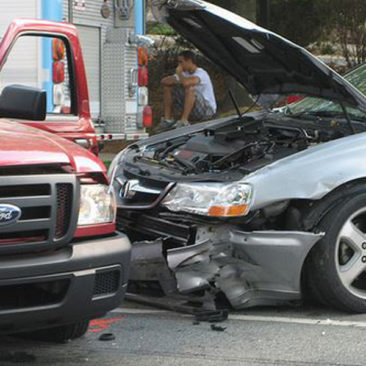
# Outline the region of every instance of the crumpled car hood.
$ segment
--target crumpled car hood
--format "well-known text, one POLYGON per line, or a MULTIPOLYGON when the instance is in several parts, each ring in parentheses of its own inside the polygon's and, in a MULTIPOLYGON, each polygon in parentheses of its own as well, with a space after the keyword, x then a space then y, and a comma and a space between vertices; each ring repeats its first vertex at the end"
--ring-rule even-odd
POLYGON ((200 0, 155 0, 155 14, 162 14, 166 22, 180 34, 190 41, 204 54, 234 77, 252 94, 281 94, 298 93, 347 102, 366 111, 366 101, 365 96, 343 78, 303 48, 272 32, 262 28, 247 20, 222 8, 200 0))

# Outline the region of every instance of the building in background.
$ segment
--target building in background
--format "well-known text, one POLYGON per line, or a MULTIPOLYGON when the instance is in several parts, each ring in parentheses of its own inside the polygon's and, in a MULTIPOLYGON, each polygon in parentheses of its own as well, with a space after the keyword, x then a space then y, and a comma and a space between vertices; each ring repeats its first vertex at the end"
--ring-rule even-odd
MULTIPOLYGON (((76 25, 78 29, 82 47, 88 82, 91 114, 101 138, 136 139, 146 137, 146 128, 151 126, 151 109, 148 105, 148 90, 147 51, 145 47, 149 44, 149 40, 143 37, 145 25, 145 7, 144 0, 18 0, 14 2, 7 2, 0 13, 0 38, 13 18, 22 17, 45 19, 70 22, 76 25)), ((33 37, 22 41, 22 46, 14 54, 11 67, 1 74, 0 84, 4 87, 8 82, 41 87, 47 91, 47 103, 48 113, 68 107, 67 77, 63 81, 63 74, 68 75, 54 65, 57 45, 50 39, 37 40, 33 37)))

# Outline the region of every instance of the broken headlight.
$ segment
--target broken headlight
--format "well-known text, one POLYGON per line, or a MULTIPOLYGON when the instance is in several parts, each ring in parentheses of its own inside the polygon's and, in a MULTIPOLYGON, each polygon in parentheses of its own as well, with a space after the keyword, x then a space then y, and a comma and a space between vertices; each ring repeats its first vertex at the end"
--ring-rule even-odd
POLYGON ((240 216, 246 215, 249 212, 253 194, 251 185, 243 183, 226 184, 214 183, 193 183, 191 184, 177 184, 164 200, 161 204, 172 211, 177 212, 181 211, 199 215, 227 217, 240 216))

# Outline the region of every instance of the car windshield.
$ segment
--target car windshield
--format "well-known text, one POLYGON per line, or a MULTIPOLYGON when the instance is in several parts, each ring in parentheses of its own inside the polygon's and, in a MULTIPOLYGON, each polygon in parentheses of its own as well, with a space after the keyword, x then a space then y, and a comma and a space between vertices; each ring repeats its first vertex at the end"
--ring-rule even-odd
MULTIPOLYGON (((338 103, 320 98, 312 97, 307 97, 302 100, 289 106, 286 111, 287 114, 296 115, 310 114, 327 115, 331 116, 332 115, 343 114, 342 106, 338 103)), ((366 95, 366 63, 365 63, 348 73, 344 78, 354 86, 362 93, 366 95)), ((366 122, 366 114, 362 111, 356 108, 347 106, 346 108, 348 113, 352 119, 361 120, 366 122)))

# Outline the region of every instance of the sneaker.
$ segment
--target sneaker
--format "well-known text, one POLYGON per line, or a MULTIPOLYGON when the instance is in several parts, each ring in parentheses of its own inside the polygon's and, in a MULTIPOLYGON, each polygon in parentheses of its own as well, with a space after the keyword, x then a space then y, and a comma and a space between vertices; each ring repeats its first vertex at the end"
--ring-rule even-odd
POLYGON ((165 129, 173 127, 175 125, 176 121, 172 120, 165 119, 163 118, 160 123, 160 128, 165 129))
POLYGON ((190 123, 188 121, 184 120, 178 120, 175 125, 176 128, 178 128, 190 126, 190 123))
POLYGON ((179 128, 189 126, 190 124, 188 121, 180 120, 177 121, 171 120, 162 119, 157 130, 158 133, 167 131, 175 128, 179 128))

